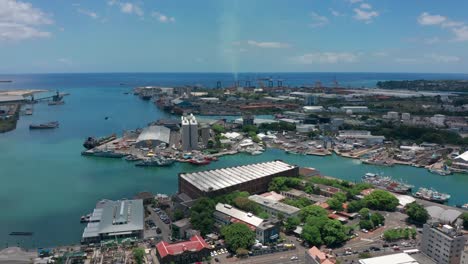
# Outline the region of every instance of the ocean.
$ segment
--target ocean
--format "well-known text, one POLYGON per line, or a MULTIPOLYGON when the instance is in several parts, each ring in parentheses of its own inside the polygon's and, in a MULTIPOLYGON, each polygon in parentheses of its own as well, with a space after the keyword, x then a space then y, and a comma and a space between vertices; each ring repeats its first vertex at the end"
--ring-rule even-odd
MULTIPOLYGON (((357 181, 365 172, 380 172, 419 186, 435 187, 440 191, 452 194, 451 204, 468 203, 468 177, 460 174, 444 177, 432 174, 423 169, 404 166, 396 166, 391 168, 363 165, 358 161, 335 156, 322 157, 289 155, 279 150, 272 149, 259 156, 238 155, 225 157, 205 167, 195 167, 189 164, 177 164, 168 168, 139 168, 125 161, 80 156, 83 141, 89 136, 101 136, 146 126, 149 122, 162 118, 171 118, 170 114, 162 112, 150 102, 141 100, 131 94, 124 94, 136 86, 149 85, 169 86, 198 84, 208 87, 215 87, 218 80, 225 85, 232 85, 236 75, 225 73, 117 73, 91 74, 48 74, 0 75, 0 80, 13 80, 13 83, 0 83, 0 90, 15 89, 45 89, 70 93, 65 99, 65 105, 52 106, 42 103, 33 105, 33 116, 21 116, 16 130, 0 135, 0 202, 2 214, 0 221, 0 248, 18 245, 24 247, 46 247, 79 243, 85 225, 79 223, 80 216, 91 212, 100 199, 132 198, 137 192, 144 191, 169 194, 177 191, 177 176, 179 172, 201 170, 252 163, 276 159, 282 159, 293 164, 317 168, 326 175, 357 181), (60 121, 59 129, 44 131, 29 131, 29 123, 39 123, 49 121, 60 121), (8 236, 13 231, 35 232, 32 237, 20 237, 8 236)), ((344 86, 361 87, 373 87, 378 80, 429 79, 468 79, 468 75, 454 74, 342 73, 241 73, 237 76, 241 80, 270 77, 283 80, 283 84, 291 86, 310 85, 319 80, 326 85, 336 80, 344 86)))

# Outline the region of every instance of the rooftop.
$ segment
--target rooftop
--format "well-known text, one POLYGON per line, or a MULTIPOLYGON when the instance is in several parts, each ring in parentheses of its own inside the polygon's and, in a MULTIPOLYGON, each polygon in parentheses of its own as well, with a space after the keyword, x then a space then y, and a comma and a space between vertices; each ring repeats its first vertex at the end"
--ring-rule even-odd
POLYGON ((156 248, 158 252, 162 259, 168 255, 178 255, 183 253, 187 251, 193 252, 197 252, 205 248, 211 248, 201 236, 196 235, 191 237, 189 241, 185 241, 173 244, 170 244, 164 241, 160 242, 156 245, 156 248))
POLYGON ((197 188, 205 192, 223 189, 232 186, 276 174, 288 171, 296 167, 278 160, 277 161, 273 161, 253 164, 226 168, 189 173, 184 173, 180 174, 181 178, 187 181, 197 188))
POLYGON ((144 229, 143 218, 144 212, 142 200, 124 200, 120 201, 102 200, 96 205, 89 222, 83 233, 83 238, 94 237, 99 236, 99 234, 106 234, 126 232, 142 230, 144 229))
POLYGON ((432 218, 439 221, 446 223, 453 223, 461 214, 461 212, 457 210, 453 209, 445 209, 439 206, 427 206, 426 209, 431 217, 432 218))
POLYGON ((251 213, 248 213, 233 207, 233 206, 226 204, 218 203, 216 206, 215 210, 224 214, 248 224, 256 227, 260 225, 261 225, 264 220, 256 216, 251 213))
POLYGON ((413 258, 409 255, 405 253, 397 253, 399 254, 394 254, 376 257, 364 259, 359 260, 359 263, 364 264, 418 264, 418 262, 413 258))
POLYGON ((249 200, 251 200, 261 205, 272 209, 289 215, 294 214, 300 211, 300 209, 296 207, 283 203, 275 201, 259 195, 253 195, 249 197, 249 200))
POLYGON ((149 140, 158 140, 167 143, 171 142, 170 141, 170 129, 166 127, 162 126, 150 126, 143 129, 143 130, 140 134, 137 139, 137 143, 138 142, 149 140))

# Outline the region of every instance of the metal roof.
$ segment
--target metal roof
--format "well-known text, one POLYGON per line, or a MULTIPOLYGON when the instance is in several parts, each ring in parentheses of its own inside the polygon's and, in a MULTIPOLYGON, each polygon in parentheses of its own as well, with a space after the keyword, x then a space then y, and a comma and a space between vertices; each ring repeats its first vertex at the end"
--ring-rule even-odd
POLYGON ((162 142, 169 143, 170 141, 170 129, 166 127, 162 126, 150 126, 143 129, 143 130, 140 134, 137 139, 137 143, 138 142, 149 140, 158 140, 162 142))
POLYGON ((83 233, 83 238, 94 237, 98 236, 101 234, 116 234, 124 232, 143 230, 144 226, 143 219, 144 212, 142 200, 127 200, 117 201, 105 200, 98 203, 97 208, 93 212, 91 219, 95 222, 89 222, 83 233))
POLYGON ((269 208, 275 211, 281 212, 288 215, 291 215, 299 212, 300 210, 299 208, 283 203, 275 201, 272 201, 272 200, 259 195, 253 195, 248 197, 248 199, 257 203, 262 206, 269 208))
POLYGON ((361 259, 360 258, 359 263, 364 264, 413 264, 418 264, 418 263, 414 258, 409 255, 405 253, 399 253, 397 254, 393 254, 389 255, 370 258, 365 259, 361 259))
POLYGON ((224 214, 256 227, 258 227, 264 220, 250 213, 248 213, 233 207, 227 204, 218 203, 216 206, 216 211, 224 214))
POLYGON ((271 161, 267 162, 233 167, 190 173, 184 173, 180 174, 181 178, 187 181, 197 188, 203 191, 212 191, 222 189, 243 183, 283 172, 289 171, 295 167, 281 161, 271 161))
POLYGON ((460 211, 453 209, 445 209, 439 206, 427 206, 426 209, 431 217, 432 218, 440 221, 446 223, 452 223, 462 214, 460 211))

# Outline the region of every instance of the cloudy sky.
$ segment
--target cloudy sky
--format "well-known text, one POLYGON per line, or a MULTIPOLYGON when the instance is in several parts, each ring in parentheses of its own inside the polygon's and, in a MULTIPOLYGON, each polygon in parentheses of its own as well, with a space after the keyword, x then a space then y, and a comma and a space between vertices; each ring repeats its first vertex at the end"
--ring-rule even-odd
POLYGON ((228 72, 233 71, 256 72, 287 71, 402 72, 449 72, 468 73, 468 1, 450 0, 223 0, 87 0, 80 1, 56 0, 0 0, 0 73, 87 72, 228 72))

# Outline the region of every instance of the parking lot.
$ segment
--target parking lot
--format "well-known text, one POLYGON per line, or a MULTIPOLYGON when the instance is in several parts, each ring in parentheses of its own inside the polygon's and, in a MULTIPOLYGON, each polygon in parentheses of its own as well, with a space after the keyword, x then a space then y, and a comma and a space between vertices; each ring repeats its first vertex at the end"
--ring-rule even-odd
MULTIPOLYGON (((160 234, 157 235, 160 236, 162 240, 166 241, 170 241, 171 237, 170 219, 165 222, 162 220, 167 218, 165 218, 161 219, 160 215, 158 213, 154 211, 154 209, 150 206, 147 207, 149 214, 145 221, 150 220, 155 224, 156 228, 154 229, 156 233, 156 230, 160 230, 160 234)), ((165 215, 165 214, 166 213, 162 214, 165 215)))

